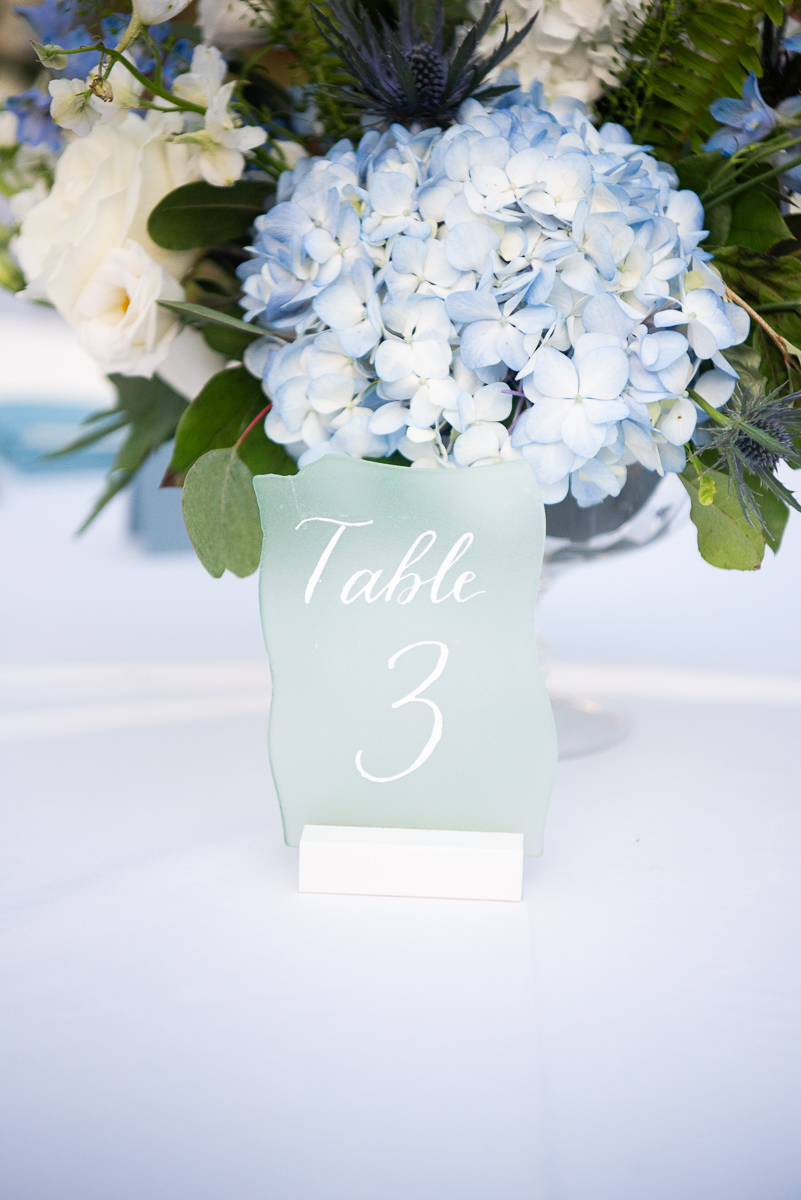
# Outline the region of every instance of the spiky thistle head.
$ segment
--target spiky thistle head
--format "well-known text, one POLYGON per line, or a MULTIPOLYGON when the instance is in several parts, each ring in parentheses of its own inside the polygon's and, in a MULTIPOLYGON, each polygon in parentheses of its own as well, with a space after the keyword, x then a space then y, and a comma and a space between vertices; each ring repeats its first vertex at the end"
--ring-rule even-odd
POLYGON ((532 19, 510 38, 507 24, 502 41, 493 53, 483 58, 477 55, 477 47, 497 16, 503 0, 488 0, 478 21, 468 31, 459 45, 444 45, 444 0, 436 0, 433 21, 426 30, 417 26, 416 0, 399 0, 397 28, 391 25, 383 15, 360 0, 328 0, 331 17, 314 3, 310 6, 321 35, 342 63, 350 82, 333 90, 341 100, 386 125, 393 123, 422 126, 447 125, 454 120, 460 104, 471 96, 483 101, 508 91, 509 87, 482 86, 485 79, 526 37, 536 18, 532 19))
POLYGON ((752 525, 764 525, 753 484, 766 488, 785 503, 801 512, 801 507, 791 492, 776 478, 775 470, 782 460, 795 469, 801 468, 801 407, 797 406, 801 392, 782 394, 781 388, 766 395, 764 378, 743 374, 727 404, 719 411, 713 409, 695 392, 694 397, 712 419, 700 435, 696 435, 696 459, 703 455, 703 462, 709 469, 726 471, 733 482, 741 510, 752 525))

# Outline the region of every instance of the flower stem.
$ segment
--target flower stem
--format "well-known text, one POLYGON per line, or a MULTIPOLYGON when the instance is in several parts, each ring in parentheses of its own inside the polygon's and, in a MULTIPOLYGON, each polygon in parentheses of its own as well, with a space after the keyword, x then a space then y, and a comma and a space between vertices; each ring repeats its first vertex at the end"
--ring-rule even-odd
POLYGON ((165 89, 142 73, 122 54, 116 49, 107 48, 104 43, 100 42, 94 45, 78 47, 74 49, 64 51, 65 54, 75 54, 91 52, 95 52, 108 55, 112 62, 120 61, 129 73, 146 87, 152 94, 157 95, 169 101, 183 111, 191 111, 204 115, 206 108, 184 100, 165 89))
POLYGON ((726 300, 735 303, 744 309, 763 331, 766 335, 772 339, 779 349, 784 359, 788 372, 788 376, 791 380, 790 372, 794 369, 797 373, 801 368, 801 363, 793 362, 789 350, 789 343, 770 326, 759 313, 727 286, 725 294, 726 300))
POLYGON ((237 440, 234 446, 234 451, 238 451, 239 447, 248 435, 260 420, 265 417, 272 407, 271 401, 257 415, 251 422, 237 440))
POLYGON ((703 411, 717 423, 724 426, 728 424, 728 420, 714 408, 693 389, 689 387, 688 391, 691 397, 697 405, 703 409, 703 411))
POLYGON ((771 179, 779 176, 801 164, 801 155, 778 168, 773 169, 746 181, 716 197, 705 205, 706 209, 710 210, 734 198, 745 191, 771 179))

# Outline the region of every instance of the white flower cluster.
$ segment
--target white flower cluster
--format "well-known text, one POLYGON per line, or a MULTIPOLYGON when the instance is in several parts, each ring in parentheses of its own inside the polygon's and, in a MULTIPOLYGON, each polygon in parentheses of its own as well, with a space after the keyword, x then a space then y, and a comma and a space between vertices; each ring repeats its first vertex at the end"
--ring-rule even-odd
POLYGON ((563 101, 546 111, 520 92, 492 111, 467 100, 454 127, 411 134, 400 126, 363 136, 357 151, 342 141, 323 158, 304 159, 281 177, 277 204, 258 220, 254 256, 242 269, 247 317, 295 339, 277 350, 274 336, 252 343, 245 360, 272 401, 265 432, 306 465, 328 452, 375 458, 399 452, 416 466, 472 466, 525 456, 533 466, 547 503, 559 502, 569 490, 583 507, 618 493, 634 460, 660 472, 681 470, 699 410, 686 391, 691 384, 712 406, 725 403, 737 376, 720 351, 745 340, 749 325, 745 311, 724 301, 725 287, 701 250, 703 210, 694 192, 676 190, 676 174, 635 145, 621 126, 592 127, 579 103, 563 101))
MULTIPOLYGON (((509 33, 514 33, 536 14, 537 19, 531 31, 521 44, 505 61, 505 67, 515 69, 525 87, 538 80, 549 99, 565 94, 590 104, 600 96, 605 86, 615 86, 622 63, 621 47, 624 36, 638 25, 648 7, 644 0, 505 0, 501 16, 484 45, 491 47, 500 42, 504 31, 504 18, 509 21, 509 33)), ((476 18, 482 7, 481 0, 474 0, 469 6, 472 16, 476 18)))
MULTIPOLYGON (((240 178, 245 166, 245 154, 267 141, 267 133, 258 126, 245 126, 230 107, 236 82, 223 83, 228 67, 217 47, 199 44, 194 50, 190 71, 175 78, 172 90, 177 97, 205 110, 205 116, 193 111, 171 112, 169 135, 176 142, 195 145, 200 147, 199 168, 204 180, 215 186, 227 186, 240 178)), ((106 81, 100 79, 96 70, 88 79, 55 79, 49 85, 52 119, 59 125, 84 138, 99 124, 120 125, 130 111, 138 106, 144 85, 131 74, 122 62, 116 61, 106 81)))

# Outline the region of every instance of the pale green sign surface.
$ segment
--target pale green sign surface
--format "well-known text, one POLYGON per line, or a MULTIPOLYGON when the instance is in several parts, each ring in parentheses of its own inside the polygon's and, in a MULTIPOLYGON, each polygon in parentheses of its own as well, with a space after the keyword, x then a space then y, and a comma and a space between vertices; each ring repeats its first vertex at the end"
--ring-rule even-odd
POLYGON ((293 477, 265 475, 254 480, 264 531, 260 586, 262 619, 273 682, 268 748, 288 845, 297 845, 305 824, 523 832, 528 856, 541 854, 545 817, 556 766, 555 730, 535 642, 535 603, 545 535, 544 509, 530 465, 522 461, 466 470, 411 469, 328 455, 293 477))

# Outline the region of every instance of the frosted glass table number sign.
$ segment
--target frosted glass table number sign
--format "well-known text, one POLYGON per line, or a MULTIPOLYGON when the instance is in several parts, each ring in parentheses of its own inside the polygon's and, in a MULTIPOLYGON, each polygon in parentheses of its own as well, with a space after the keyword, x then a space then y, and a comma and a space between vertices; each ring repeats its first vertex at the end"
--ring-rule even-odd
MULTIPOLYGON (((413 854, 407 837, 396 834, 416 862, 417 884, 393 884, 393 894, 448 894, 420 880, 420 852, 434 863, 448 831, 460 834, 447 853, 481 853, 480 839, 467 850, 464 833, 479 835, 514 835, 527 855, 540 855, 547 806, 556 767, 555 731, 535 641, 535 603, 545 535, 544 509, 532 471, 523 460, 463 471, 413 469, 329 455, 292 477, 266 475, 254 479, 264 533, 260 583, 262 622, 273 682, 268 748, 288 846, 299 846, 306 827, 315 831, 315 855, 324 843, 341 847, 347 828, 359 831, 360 854, 369 856, 370 831, 415 831, 413 854), (318 832, 321 827, 340 831, 329 840, 318 832)), ((356 878, 318 890, 380 890, 374 881, 362 887, 356 878)))

